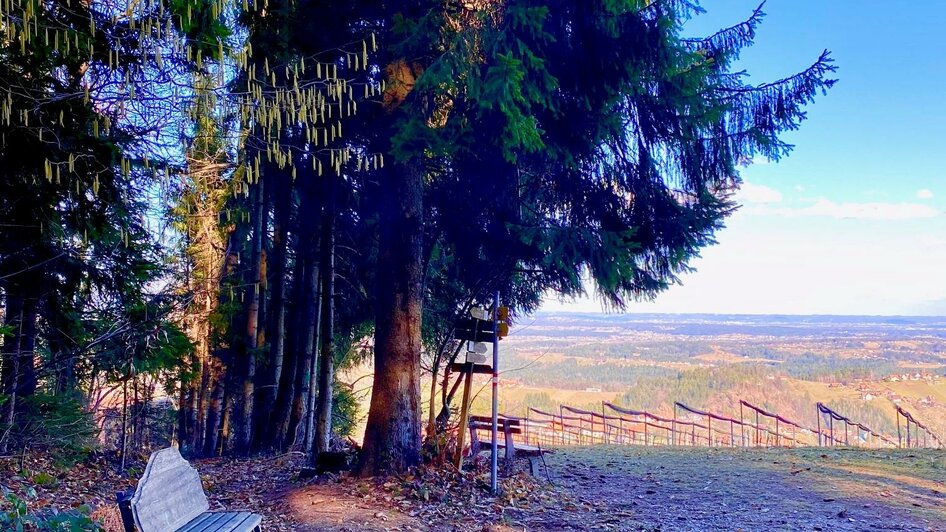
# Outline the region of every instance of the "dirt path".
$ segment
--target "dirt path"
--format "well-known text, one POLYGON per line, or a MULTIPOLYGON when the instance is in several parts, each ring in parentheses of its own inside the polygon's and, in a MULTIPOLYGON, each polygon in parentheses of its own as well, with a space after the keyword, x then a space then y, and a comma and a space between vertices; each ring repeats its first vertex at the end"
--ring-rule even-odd
POLYGON ((765 450, 692 449, 685 448, 597 447, 560 450, 548 457, 549 472, 555 485, 549 498, 519 506, 488 498, 485 494, 467 502, 491 508, 488 521, 464 517, 463 505, 443 506, 433 512, 423 504, 398 497, 379 497, 362 486, 359 493, 347 482, 341 484, 309 485, 282 493, 282 507, 294 523, 293 530, 370 531, 395 530, 584 530, 747 531, 794 530, 854 531, 869 530, 946 531, 946 452, 939 451, 765 450))
POLYGON ((625 530, 919 530, 946 531, 946 452, 825 451, 820 449, 792 451, 644 448, 597 448, 567 449, 548 458, 553 480, 577 499, 578 505, 587 507, 579 519, 561 519, 561 515, 548 520, 524 512, 516 519, 529 529, 544 530, 576 529, 625 530))

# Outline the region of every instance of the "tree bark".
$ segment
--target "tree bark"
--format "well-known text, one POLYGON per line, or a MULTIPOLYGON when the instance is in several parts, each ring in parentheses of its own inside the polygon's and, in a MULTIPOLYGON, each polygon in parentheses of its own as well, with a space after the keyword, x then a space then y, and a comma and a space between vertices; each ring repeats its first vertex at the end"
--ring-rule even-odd
MULTIPOLYGON (((270 195, 274 216, 272 249, 267 287, 270 295, 267 324, 269 345, 267 368, 260 381, 261 386, 256 407, 256 437, 257 445, 271 447, 274 441, 278 438, 275 412, 277 408, 277 401, 287 383, 283 380, 284 364, 285 359, 286 273, 287 263, 288 233, 292 207, 291 202, 291 189, 288 177, 284 172, 275 173, 269 187, 273 191, 270 195)), ((288 375, 288 384, 292 384, 292 375, 288 375)))
POLYGON ((0 392, 5 398, 0 416, 0 454, 5 454, 9 447, 9 439, 15 418, 17 396, 16 392, 19 372, 19 356, 22 337, 21 333, 23 317, 23 297, 8 286, 5 296, 4 324, 9 330, 9 334, 5 335, 2 351, 2 360, 0 360, 0 392))
POLYGON ((204 425, 204 430, 202 452, 202 456, 217 456, 220 452, 220 440, 224 415, 225 397, 225 369, 222 362, 218 357, 214 356, 210 361, 210 366, 208 374, 208 387, 210 391, 207 402, 204 425))
POLYGON ((328 451, 330 446, 332 423, 333 380, 334 376, 335 344, 334 340, 335 324, 334 284, 335 280, 335 253, 336 181, 339 177, 333 176, 328 179, 327 199, 322 219, 322 234, 320 248, 320 270, 322 283, 320 336, 321 340, 321 350, 319 360, 318 392, 316 414, 314 454, 328 451))
POLYGON ((400 165, 391 165, 383 172, 381 186, 385 193, 380 210, 379 267, 378 271, 375 346, 375 367, 371 402, 359 472, 364 476, 401 472, 419 462, 421 443, 420 389, 419 385, 421 348, 423 220, 423 182, 421 169, 400 165))
POLYGON ((260 303, 262 290, 262 254, 264 218, 264 199, 262 179, 255 187, 255 192, 252 196, 251 214, 252 232, 250 265, 251 270, 246 289, 246 325, 238 395, 231 422, 233 434, 232 452, 236 455, 246 455, 250 453, 253 430, 256 368, 256 360, 258 344, 260 303))
MULTIPOLYGON (((315 419, 317 388, 316 355, 316 347, 319 343, 321 336, 320 326, 321 320, 321 305, 316 304, 320 300, 320 272, 314 267, 310 283, 311 297, 309 320, 307 327, 307 345, 301 384, 302 393, 298 397, 298 405, 296 409, 300 414, 300 421, 305 418, 304 423, 303 448, 310 451, 314 448, 315 430, 315 419)), ((314 459, 314 455, 310 452, 310 459, 314 459)))

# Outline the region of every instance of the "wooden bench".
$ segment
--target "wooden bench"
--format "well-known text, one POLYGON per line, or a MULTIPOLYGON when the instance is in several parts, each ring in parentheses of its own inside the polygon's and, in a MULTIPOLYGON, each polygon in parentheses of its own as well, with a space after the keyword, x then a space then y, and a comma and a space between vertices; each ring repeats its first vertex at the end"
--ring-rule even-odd
POLYGON ((248 512, 209 512, 209 504, 198 473, 180 454, 176 448, 170 447, 157 451, 151 455, 144 473, 133 492, 118 493, 118 501, 126 532, 132 532, 136 529, 141 532, 248 532, 261 530, 262 516, 248 512))
MULTIPOLYGON (((498 418, 497 437, 501 438, 497 443, 497 449, 504 449, 507 468, 516 457, 526 457, 529 461, 530 474, 535 475, 535 458, 541 458, 543 453, 549 452, 538 447, 525 444, 516 444, 512 436, 522 433, 521 420, 504 416, 498 418)), ((492 418, 488 416, 470 416, 469 426, 471 447, 470 448, 470 455, 475 457, 478 453, 484 450, 491 450, 492 436, 492 418), (485 441, 481 441, 478 437, 478 431, 485 431, 488 435, 485 441)))

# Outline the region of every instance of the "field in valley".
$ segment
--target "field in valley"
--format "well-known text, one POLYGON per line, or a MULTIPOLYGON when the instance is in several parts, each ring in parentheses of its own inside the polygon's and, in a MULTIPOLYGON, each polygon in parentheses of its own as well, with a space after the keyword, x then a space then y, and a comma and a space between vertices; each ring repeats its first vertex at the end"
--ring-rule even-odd
MULTIPOLYGON (((564 404, 598 411, 604 401, 661 414, 671 414, 674 400, 726 415, 736 415, 740 398, 806 425, 816 424, 815 403, 820 401, 859 422, 890 435, 896 435, 895 404, 907 409, 941 435, 946 435, 946 318, 807 316, 644 315, 599 315, 571 313, 542 313, 520 320, 501 344, 501 376, 500 412, 523 416, 529 407, 552 411, 564 404)), ((475 377, 473 410, 487 414, 491 402, 488 376, 475 377)), ((424 400, 429 397, 425 382, 424 400)))

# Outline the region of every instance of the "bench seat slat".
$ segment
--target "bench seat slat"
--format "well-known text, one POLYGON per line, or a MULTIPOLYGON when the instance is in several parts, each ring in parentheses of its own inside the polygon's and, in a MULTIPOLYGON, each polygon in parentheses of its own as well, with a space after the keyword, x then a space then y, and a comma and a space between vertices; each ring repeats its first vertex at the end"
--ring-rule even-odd
POLYGON ((206 512, 201 514, 186 524, 177 531, 180 532, 192 532, 196 530, 200 530, 210 522, 215 519, 215 513, 211 512, 206 512))
POLYGON ((260 524, 261 520, 261 516, 248 512, 207 512, 181 528, 178 532, 243 532, 250 531, 260 524))
POLYGON ((175 532, 203 532, 209 530, 213 530, 216 525, 225 519, 227 519, 227 512, 208 512, 198 516, 194 520, 180 528, 175 532), (199 520, 199 522, 195 523, 193 527, 189 525, 199 520), (201 519, 202 516, 207 516, 203 519, 201 519))
POLYGON ((217 528, 213 529, 212 532, 245 532, 253 530, 260 522, 258 515, 247 512, 237 512, 230 520, 222 524, 217 528))

